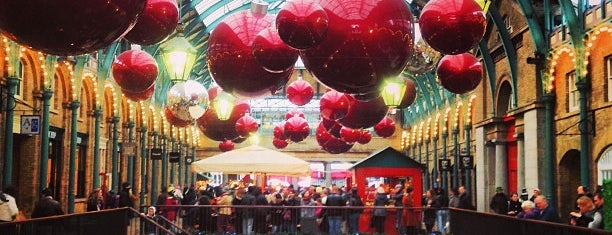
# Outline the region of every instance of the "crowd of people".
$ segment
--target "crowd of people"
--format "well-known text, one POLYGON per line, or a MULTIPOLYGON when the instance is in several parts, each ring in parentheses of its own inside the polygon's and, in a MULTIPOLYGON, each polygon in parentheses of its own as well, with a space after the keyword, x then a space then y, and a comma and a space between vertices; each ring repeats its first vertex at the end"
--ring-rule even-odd
MULTIPOLYGON (((496 187, 496 193, 490 201, 490 208, 494 213, 511 216, 519 218, 531 219, 559 223, 563 223, 557 211, 553 206, 549 204, 547 199, 538 188, 533 189, 533 195, 528 199, 527 190, 523 189, 520 196, 515 192, 511 193, 509 198, 504 192, 502 187, 496 187)), ((569 214, 569 224, 576 226, 598 229, 604 229, 604 222, 603 220, 604 212, 603 208, 604 202, 601 189, 596 190, 594 194, 590 192, 589 188, 585 186, 578 186, 576 199, 575 210, 569 214)))

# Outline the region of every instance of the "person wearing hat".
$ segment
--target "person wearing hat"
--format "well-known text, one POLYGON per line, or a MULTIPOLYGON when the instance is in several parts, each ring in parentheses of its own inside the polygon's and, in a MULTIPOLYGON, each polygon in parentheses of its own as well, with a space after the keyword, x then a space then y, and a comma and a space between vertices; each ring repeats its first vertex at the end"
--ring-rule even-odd
POLYGON ((508 211, 508 202, 509 200, 507 196, 504 192, 502 187, 498 186, 497 188, 496 186, 496 193, 493 197, 490 203, 490 209, 494 212, 498 214, 507 215, 508 211))
POLYGON ((119 194, 119 207, 134 207, 134 203, 131 196, 130 189, 131 191, 131 187, 130 183, 127 182, 123 182, 122 185, 122 189, 120 193, 119 194))
POLYGON ((160 206, 160 210, 162 213, 168 220, 173 221, 176 219, 176 215, 178 210, 177 204, 178 206, 178 199, 174 196, 175 190, 174 186, 170 185, 167 189, 167 197, 166 195, 164 206, 160 206))

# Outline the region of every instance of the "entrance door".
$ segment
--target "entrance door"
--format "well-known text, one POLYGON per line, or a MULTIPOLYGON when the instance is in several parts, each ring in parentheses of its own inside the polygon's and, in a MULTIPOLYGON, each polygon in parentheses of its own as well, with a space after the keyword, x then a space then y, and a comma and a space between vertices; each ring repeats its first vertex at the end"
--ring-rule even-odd
POLYGON ((47 178, 48 180, 47 184, 48 188, 52 189, 54 194, 53 197, 57 200, 61 200, 61 187, 63 180, 62 173, 63 169, 62 164, 63 161, 62 156, 63 147, 62 145, 63 141, 64 130, 59 128, 50 127, 49 140, 49 147, 48 170, 49 174, 47 178))

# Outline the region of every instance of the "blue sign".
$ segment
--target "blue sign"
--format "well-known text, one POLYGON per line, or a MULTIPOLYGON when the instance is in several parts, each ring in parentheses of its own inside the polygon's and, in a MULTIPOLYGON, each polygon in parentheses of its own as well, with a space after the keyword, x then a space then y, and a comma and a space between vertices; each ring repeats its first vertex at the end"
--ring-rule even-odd
POLYGON ((38 115, 21 115, 21 134, 33 135, 37 135, 40 134, 41 117, 38 115))

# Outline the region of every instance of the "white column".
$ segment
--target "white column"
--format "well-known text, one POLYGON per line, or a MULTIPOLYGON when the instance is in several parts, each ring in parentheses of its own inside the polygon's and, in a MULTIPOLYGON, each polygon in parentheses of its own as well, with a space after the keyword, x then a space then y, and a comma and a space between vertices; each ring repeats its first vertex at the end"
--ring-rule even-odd
POLYGON ((536 109, 524 113, 524 152, 525 160, 524 164, 525 180, 525 186, 528 190, 530 196, 533 188, 542 188, 543 185, 539 182, 545 178, 543 178, 544 171, 539 168, 543 167, 542 159, 544 158, 544 150, 543 141, 544 137, 543 112, 542 110, 539 115, 536 109))
POLYGON ((332 181, 331 172, 332 171, 331 164, 330 162, 326 162, 325 164, 324 162, 325 170, 325 186, 330 187, 332 185, 332 181))
POLYGON ((525 163, 524 138, 523 134, 517 134, 516 138, 517 140, 517 166, 518 170, 517 175, 517 192, 520 196, 522 188, 525 188, 525 163))
POLYGON ((504 192, 508 193, 508 180, 507 151, 507 143, 497 140, 495 142, 495 187, 501 186, 504 190, 504 192))
POLYGON ((476 193, 472 192, 471 196, 476 198, 476 206, 479 211, 484 211, 488 206, 488 194, 486 190, 488 182, 490 182, 489 171, 489 164, 488 157, 486 153, 486 144, 485 129, 482 127, 478 127, 474 129, 475 158, 476 166, 475 175, 476 173, 476 184, 474 188, 476 188, 476 193))

